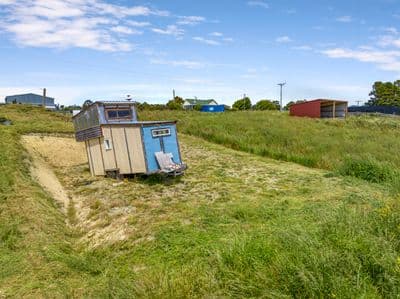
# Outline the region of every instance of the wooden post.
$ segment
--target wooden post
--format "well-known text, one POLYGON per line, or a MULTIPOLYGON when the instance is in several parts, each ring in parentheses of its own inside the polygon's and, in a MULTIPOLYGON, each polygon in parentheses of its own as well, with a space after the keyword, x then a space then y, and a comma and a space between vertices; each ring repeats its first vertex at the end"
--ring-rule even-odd
POLYGON ((44 88, 43 91, 42 105, 44 109, 46 106, 46 99, 45 101, 46 97, 46 88, 44 88))
POLYGON ((335 118, 335 114, 336 104, 337 103, 333 102, 333 109, 332 114, 332 118, 335 118))

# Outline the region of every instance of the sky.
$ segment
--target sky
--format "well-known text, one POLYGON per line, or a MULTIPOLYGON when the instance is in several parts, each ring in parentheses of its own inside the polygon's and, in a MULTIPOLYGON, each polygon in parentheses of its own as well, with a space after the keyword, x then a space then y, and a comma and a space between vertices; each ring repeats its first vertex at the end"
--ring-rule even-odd
POLYGON ((0 0, 0 102, 7 95, 31 92, 41 94, 42 88, 47 87, 47 95, 56 98, 56 104, 81 104, 86 100, 121 100, 130 94, 134 100, 151 103, 164 103, 172 98, 172 89, 183 98, 212 98, 229 105, 246 94, 254 103, 261 99, 279 100, 279 83, 286 82, 283 92, 284 103, 294 100, 324 98, 348 100, 351 104, 368 100, 373 82, 400 80, 400 0, 301 0, 205 0, 199 1, 177 0, 138 1, 129 0, 0 0))

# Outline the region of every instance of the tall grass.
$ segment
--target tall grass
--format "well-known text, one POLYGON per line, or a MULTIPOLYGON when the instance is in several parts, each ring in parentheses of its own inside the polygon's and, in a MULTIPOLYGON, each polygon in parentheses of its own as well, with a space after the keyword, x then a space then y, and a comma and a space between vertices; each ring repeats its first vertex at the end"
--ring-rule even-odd
POLYGON ((231 112, 220 114, 211 114, 196 112, 143 111, 139 114, 141 119, 179 119, 179 128, 181 132, 199 137, 234 149, 272 158, 287 161, 298 163, 305 166, 330 170, 343 174, 356 176, 374 182, 392 181, 392 173, 399 173, 400 167, 400 119, 370 116, 352 117, 345 120, 330 120, 301 118, 293 117, 277 112, 231 112))
MULTIPOLYGON (((111 198, 114 206, 136 205, 137 210, 130 225, 134 233, 129 240, 109 246, 91 249, 80 243, 75 233, 65 226, 65 217, 58 210, 54 203, 29 175, 29 159, 19 141, 20 135, 31 132, 67 133, 73 130, 68 119, 37 109, 27 111, 25 107, 0 107, 0 116, 13 120, 14 126, 0 128, 0 296, 14 297, 163 298, 237 298, 252 297, 275 298, 397 298, 400 291, 400 207, 398 197, 389 197, 384 187, 348 177, 331 179, 324 176, 325 172, 301 168, 295 165, 277 164, 257 156, 240 153, 193 138, 181 138, 189 149, 186 154, 191 166, 186 176, 179 181, 166 185, 140 180, 129 181, 118 187, 106 180, 100 193, 80 194, 82 200, 101 199, 105 210, 111 198), (260 170, 257 176, 235 176, 239 170, 248 171, 247 167, 260 170), (150 238, 144 234, 150 228, 150 238), (199 159, 196 154, 205 154, 199 159), (160 195, 169 194, 169 199, 160 195)), ((347 122, 293 119, 274 113, 241 113, 218 115, 158 112, 141 118, 179 118, 181 131, 233 148, 263 156, 267 156, 311 166, 340 171, 344 174, 379 183, 391 180, 399 164, 394 153, 398 145, 397 121, 381 124, 375 119, 351 119, 347 122)), ((79 188, 79 180, 87 180, 88 173, 72 172, 71 176, 79 188)), ((94 204, 91 209, 96 210, 100 205, 94 204)), ((76 212, 70 211, 71 218, 76 212)))
MULTIPOLYGON (((26 154, 20 142, 20 135, 25 133, 38 132, 71 132, 71 125, 68 120, 55 114, 38 109, 22 106, 0 107, 0 117, 4 117, 13 121, 13 125, 9 126, 0 125, 0 283, 0 297, 61 297, 65 295, 65 290, 82 283, 79 273, 59 262, 49 260, 43 253, 49 246, 53 246, 58 254, 62 252, 61 248, 72 241, 70 230, 66 227, 64 217, 58 210, 54 202, 38 185, 31 177, 29 171, 29 158, 26 154)), ((71 252, 71 256, 78 256, 79 252, 71 252)))

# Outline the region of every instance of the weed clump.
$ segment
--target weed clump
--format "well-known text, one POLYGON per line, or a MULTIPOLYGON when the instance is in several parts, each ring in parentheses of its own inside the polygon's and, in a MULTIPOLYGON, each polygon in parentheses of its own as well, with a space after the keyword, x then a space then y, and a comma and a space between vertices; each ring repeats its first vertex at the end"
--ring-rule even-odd
POLYGON ((374 183, 386 183, 393 182, 399 174, 399 173, 393 166, 388 163, 379 162, 370 157, 364 158, 354 158, 347 157, 344 161, 339 169, 339 173, 346 176, 351 176, 355 177, 374 183))

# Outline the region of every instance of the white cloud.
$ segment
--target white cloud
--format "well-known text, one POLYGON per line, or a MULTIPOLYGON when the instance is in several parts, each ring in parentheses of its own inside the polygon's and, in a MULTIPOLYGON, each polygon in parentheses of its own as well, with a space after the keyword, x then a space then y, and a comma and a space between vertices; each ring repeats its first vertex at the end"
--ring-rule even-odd
POLYGON ((241 78, 248 79, 253 79, 258 77, 258 73, 257 69, 253 68, 248 68, 245 72, 245 73, 240 76, 241 78))
POLYGON ((336 21, 344 23, 349 23, 353 21, 353 18, 351 16, 345 15, 347 16, 343 16, 336 18, 336 21))
POLYGON ((380 69, 390 71, 400 72, 400 51, 387 51, 372 49, 369 50, 367 49, 354 50, 341 48, 335 48, 322 51, 323 54, 331 58, 342 58, 353 59, 362 62, 375 63, 380 69))
POLYGON ((312 47, 307 45, 304 45, 300 46, 296 46, 291 49, 297 50, 304 51, 311 51, 312 49, 312 47))
POLYGON ((204 63, 196 61, 186 60, 167 60, 157 59, 153 59, 149 61, 152 64, 164 65, 168 65, 176 67, 183 67, 191 69, 197 69, 202 68, 206 65, 204 63))
POLYGON ((269 7, 268 3, 267 3, 263 1, 249 1, 246 3, 250 6, 257 7, 261 7, 266 9, 270 8, 269 7))
POLYGON ((389 35, 384 35, 386 36, 381 36, 378 41, 378 45, 384 47, 394 46, 395 47, 400 48, 400 37, 397 37, 389 35))
MULTIPOLYGON (((126 16, 147 16, 151 15, 162 16, 168 16, 171 14, 167 11, 155 10, 145 6, 132 6, 130 7, 111 4, 103 2, 99 0, 70 0, 71 2, 84 4, 89 6, 89 5, 96 9, 98 13, 112 15, 118 18, 122 18, 126 16)), ((57 1, 59 0, 52 0, 57 1)))
POLYGON ((132 29, 128 27, 124 26, 114 26, 116 27, 112 27, 110 30, 117 33, 130 35, 133 34, 141 34, 144 32, 140 31, 136 30, 137 29, 132 29))
POLYGON ((5 16, 0 23, 0 30, 9 33, 17 44, 24 46, 58 48, 65 48, 76 47, 93 49, 103 51, 129 51, 133 50, 133 44, 121 38, 120 34, 139 34, 141 33, 122 24, 132 22, 129 26, 148 26, 147 22, 137 22, 128 19, 137 16, 167 16, 170 12, 157 10, 144 6, 124 6, 111 4, 98 0, 53 0, 49 1, 37 0, 0 0, 0 5, 5 11, 5 16))
MULTIPOLYGON (((224 42, 230 43, 234 41, 234 39, 230 37, 224 37, 224 34, 220 32, 212 32, 208 34, 218 40, 217 43, 224 42)), ((206 39, 202 38, 195 38, 200 40, 198 41, 203 41, 206 39)))
POLYGON ((171 35, 177 37, 179 37, 183 35, 184 34, 184 30, 180 28, 175 25, 168 25, 166 29, 154 28, 152 30, 153 32, 164 35, 171 35))
POLYGON ((151 25, 151 23, 147 22, 141 22, 129 20, 125 22, 127 23, 127 24, 134 27, 146 27, 151 25))
POLYGON ((290 37, 286 36, 282 36, 278 37, 274 40, 278 43, 289 43, 293 41, 290 37))
POLYGON ((200 16, 181 16, 177 22, 177 24, 182 25, 196 25, 205 21, 206 20, 204 17, 200 16))
POLYGON ((201 37, 193 37, 193 40, 206 44, 211 45, 220 45, 220 42, 214 40, 208 39, 201 37))
POLYGON ((219 32, 212 32, 208 35, 216 37, 222 37, 223 35, 223 33, 219 32))

